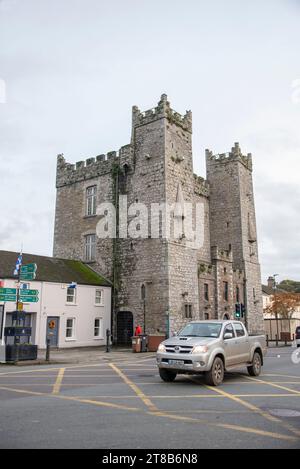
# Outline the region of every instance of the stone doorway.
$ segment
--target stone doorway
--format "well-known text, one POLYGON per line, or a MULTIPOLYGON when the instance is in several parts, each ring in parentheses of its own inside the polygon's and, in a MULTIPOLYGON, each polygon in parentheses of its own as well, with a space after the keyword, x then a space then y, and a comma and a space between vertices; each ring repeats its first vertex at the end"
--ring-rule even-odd
POLYGON ((126 346, 124 345, 130 346, 131 344, 131 338, 133 335, 133 314, 129 311, 119 311, 117 314, 117 345, 119 345, 126 346))

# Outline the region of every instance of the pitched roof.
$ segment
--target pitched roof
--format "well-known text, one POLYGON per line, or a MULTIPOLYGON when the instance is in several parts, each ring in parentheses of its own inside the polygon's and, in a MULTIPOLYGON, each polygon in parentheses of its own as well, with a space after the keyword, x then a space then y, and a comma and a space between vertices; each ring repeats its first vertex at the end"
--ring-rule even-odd
MULTIPOLYGON (((105 278, 98 274, 87 265, 80 261, 48 257, 30 254, 23 254, 23 265, 30 263, 37 263, 36 281, 43 281, 59 283, 67 283, 76 282, 76 284, 102 286, 111 286, 111 283, 105 278)), ((14 278, 13 273, 19 253, 8 251, 4 251, 0 250, 0 278, 14 278)))
MULTIPOLYGON (((274 295, 274 290, 273 288, 268 286, 269 285, 262 285, 262 292, 267 295, 271 296, 274 295)), ((285 290, 277 286, 276 287, 276 292, 282 293, 286 293, 286 290, 285 290)))

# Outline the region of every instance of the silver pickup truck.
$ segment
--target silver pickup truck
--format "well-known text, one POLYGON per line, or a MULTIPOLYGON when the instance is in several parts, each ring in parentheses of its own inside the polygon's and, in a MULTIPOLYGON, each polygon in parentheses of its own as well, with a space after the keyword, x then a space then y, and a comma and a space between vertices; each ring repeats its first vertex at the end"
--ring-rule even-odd
POLYGON ((250 376, 256 376, 260 374, 263 363, 263 358, 266 353, 266 339, 264 335, 250 336, 241 321, 216 321, 204 321, 190 322, 175 336, 166 340, 159 345, 157 353, 157 361, 160 377, 167 382, 173 382, 178 374, 194 374, 203 373, 207 384, 214 386, 220 385, 223 381, 225 370, 229 370, 246 365, 250 376))

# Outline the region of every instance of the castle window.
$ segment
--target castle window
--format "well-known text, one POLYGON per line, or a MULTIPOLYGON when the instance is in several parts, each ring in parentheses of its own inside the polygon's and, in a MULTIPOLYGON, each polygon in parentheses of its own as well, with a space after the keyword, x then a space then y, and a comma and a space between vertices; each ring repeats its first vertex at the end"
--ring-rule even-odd
POLYGON ((90 262, 95 260, 96 248, 96 238, 95 234, 91 234, 93 235, 89 235, 85 236, 85 260, 86 262, 90 262))
POLYGON ((236 303, 240 303, 240 290, 238 285, 236 288, 236 303))
POLYGON ((209 301, 209 286, 206 282, 204 285, 204 297, 205 301, 209 301))
POLYGON ((224 268, 224 274, 226 275, 227 274, 227 270, 225 266, 224 268))
POLYGON ((97 190, 97 186, 91 186, 86 189, 86 216, 91 216, 96 215, 96 200, 97 190))
POLYGON ((146 288, 144 284, 141 286, 141 297, 142 301, 145 301, 146 297, 146 288))
POLYGON ((192 319, 192 305, 190 304, 185 304, 184 308, 185 314, 185 318, 190 319, 192 319))
POLYGON ((227 301, 228 301, 229 295, 229 287, 228 282, 223 282, 223 290, 224 300, 227 301))

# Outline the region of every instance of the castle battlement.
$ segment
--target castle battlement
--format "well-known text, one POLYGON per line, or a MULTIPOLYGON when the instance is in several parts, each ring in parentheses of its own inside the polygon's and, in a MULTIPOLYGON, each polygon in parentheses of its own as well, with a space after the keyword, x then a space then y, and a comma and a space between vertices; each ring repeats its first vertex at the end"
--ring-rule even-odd
POLYGON ((84 180, 92 179, 105 174, 112 173, 116 164, 122 167, 126 164, 130 167, 133 163, 133 159, 131 149, 131 145, 122 146, 119 151, 112 151, 105 154, 101 154, 94 157, 89 158, 85 160, 79 161, 74 164, 67 162, 63 154, 57 155, 57 167, 56 188, 60 187, 84 180))
POLYGON ((151 109, 144 112, 140 111, 137 106, 133 106, 132 111, 132 127, 135 128, 144 125, 148 124, 156 120, 163 118, 167 118, 169 122, 177 125, 188 132, 192 133, 192 115, 191 111, 187 111, 184 116, 177 112, 172 109, 171 108, 166 94, 162 94, 161 98, 156 107, 151 109))
POLYGON ((194 191, 196 195, 201 195, 207 197, 209 197, 209 193, 210 187, 208 181, 206 180, 202 177, 195 174, 194 175, 194 191))
POLYGON ((211 164, 227 163, 231 161, 237 160, 241 162, 246 168, 252 171, 252 154, 248 153, 247 155, 243 155, 240 146, 237 141, 232 148, 230 152, 219 154, 213 154, 213 152, 206 148, 206 160, 208 165, 211 164))

